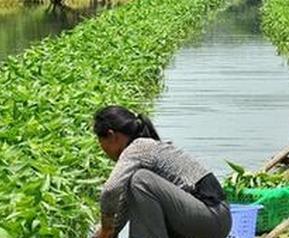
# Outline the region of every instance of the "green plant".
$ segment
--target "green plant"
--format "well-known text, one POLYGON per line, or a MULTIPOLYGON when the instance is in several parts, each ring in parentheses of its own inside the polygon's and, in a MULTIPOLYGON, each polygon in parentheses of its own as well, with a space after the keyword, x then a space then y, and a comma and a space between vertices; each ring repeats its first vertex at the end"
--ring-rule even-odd
POLYGON ((227 189, 232 189, 236 191, 236 193, 239 193, 242 189, 249 188, 278 188, 286 186, 288 186, 289 182, 283 175, 284 174, 271 174, 264 172, 257 172, 255 173, 247 171, 241 166, 228 161, 227 160, 227 164, 232 168, 234 172, 225 179, 224 184, 224 188, 227 189))
POLYGON ((289 7, 289 0, 264 0, 264 4, 262 8, 262 26, 265 33, 277 47, 280 54, 284 54, 289 56, 289 13, 288 15, 289 7))

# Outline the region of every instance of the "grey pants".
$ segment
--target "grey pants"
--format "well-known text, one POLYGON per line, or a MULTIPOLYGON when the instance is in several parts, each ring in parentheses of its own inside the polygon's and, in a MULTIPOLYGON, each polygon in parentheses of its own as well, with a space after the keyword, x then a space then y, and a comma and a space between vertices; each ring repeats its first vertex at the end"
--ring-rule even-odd
POLYGON ((129 206, 129 214, 130 226, 129 237, 132 238, 225 238, 228 234, 231 227, 231 218, 229 208, 224 202, 213 208, 208 207, 202 202, 183 190, 149 170, 141 169, 136 172, 133 176, 130 183, 129 206))

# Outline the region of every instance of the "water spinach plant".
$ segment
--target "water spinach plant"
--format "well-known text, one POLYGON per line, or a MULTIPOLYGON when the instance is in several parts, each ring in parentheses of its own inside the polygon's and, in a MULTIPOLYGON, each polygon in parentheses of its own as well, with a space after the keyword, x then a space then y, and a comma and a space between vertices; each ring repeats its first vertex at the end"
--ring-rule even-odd
POLYGON ((262 12, 263 14, 262 19, 262 23, 263 29, 265 33, 277 47, 280 54, 283 54, 289 57, 289 4, 289 0, 264 0, 264 4, 262 8, 262 12))
POLYGON ((271 174, 266 172, 255 172, 246 171, 244 167, 231 162, 227 161, 227 163, 233 171, 224 181, 223 186, 225 189, 229 189, 233 190, 237 195, 242 189, 253 188, 257 188, 261 189, 266 188, 278 188, 285 187, 289 185, 288 174, 286 171, 271 174))
POLYGON ((110 168, 109 164, 97 146, 91 131, 92 113, 101 106, 114 103, 142 111, 147 111, 152 99, 160 90, 160 71, 165 66, 176 49, 191 32, 201 29, 207 16, 221 7, 225 0, 138 0, 117 8, 103 12, 99 18, 87 20, 71 31, 64 33, 56 39, 46 39, 17 57, 9 57, 0 67, 0 218, 0 232, 7 237, 27 238, 52 237, 86 237, 89 225, 97 219, 98 211, 97 197, 110 168))

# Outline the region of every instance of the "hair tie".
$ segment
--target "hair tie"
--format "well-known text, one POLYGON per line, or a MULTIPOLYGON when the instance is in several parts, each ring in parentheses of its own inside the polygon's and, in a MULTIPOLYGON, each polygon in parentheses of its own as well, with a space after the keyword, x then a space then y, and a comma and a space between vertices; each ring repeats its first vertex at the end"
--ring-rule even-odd
POLYGON ((139 126, 143 126, 143 122, 141 114, 137 114, 136 119, 136 121, 139 126))

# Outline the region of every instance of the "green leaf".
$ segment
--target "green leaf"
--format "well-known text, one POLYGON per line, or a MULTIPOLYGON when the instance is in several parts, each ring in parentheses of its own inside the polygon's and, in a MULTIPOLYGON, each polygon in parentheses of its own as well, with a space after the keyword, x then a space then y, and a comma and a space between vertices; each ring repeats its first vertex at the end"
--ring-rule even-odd
POLYGON ((0 237, 3 238, 12 238, 12 236, 4 229, 0 227, 0 237))
POLYGON ((94 185, 100 184, 101 181, 102 183, 102 179, 97 177, 97 178, 86 179, 82 179, 76 180, 76 183, 79 184, 96 184, 94 185))
POLYGON ((245 173, 245 169, 241 166, 236 164, 229 161, 226 161, 229 166, 236 172, 242 175, 245 173))

